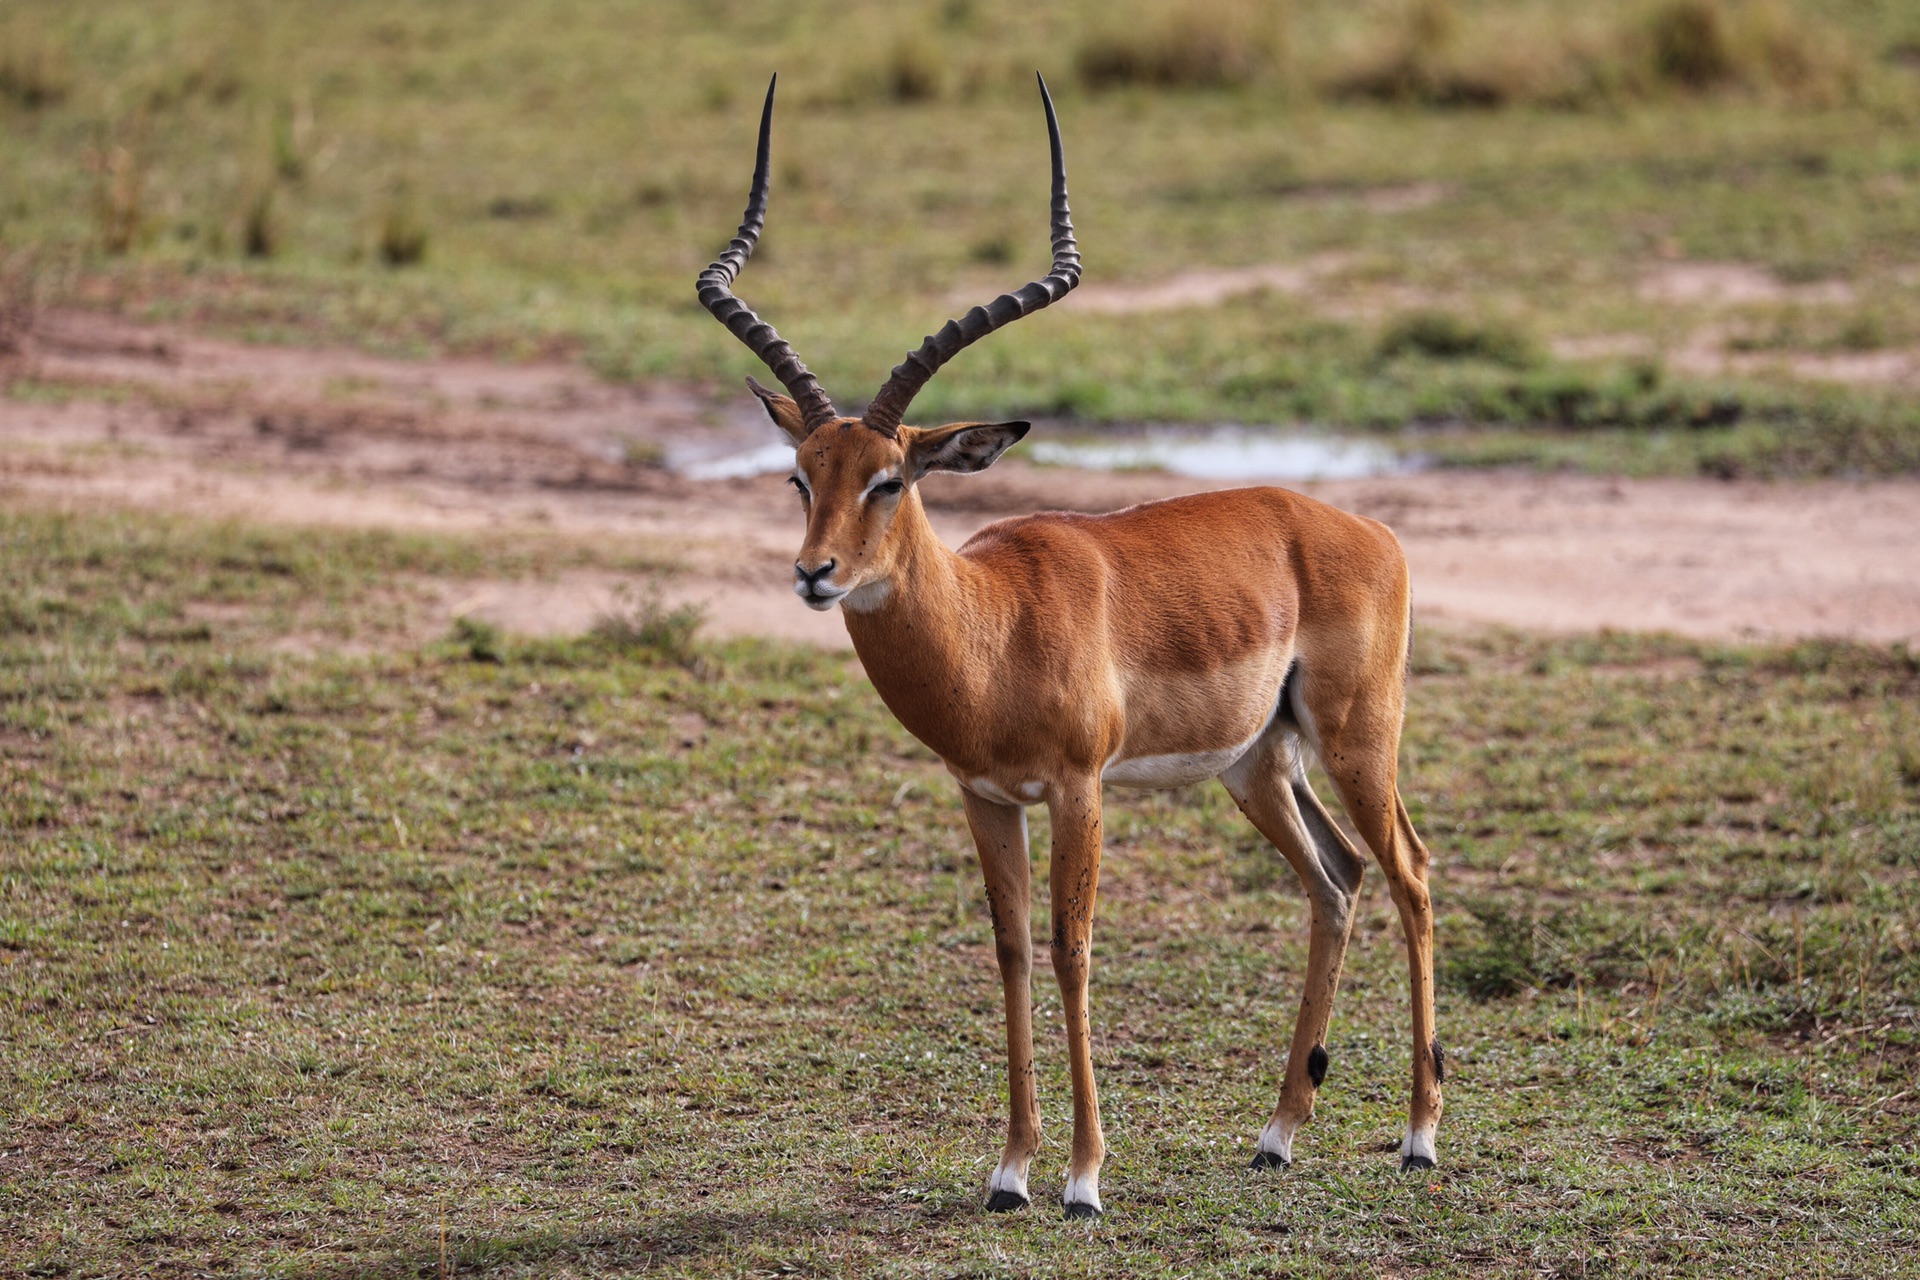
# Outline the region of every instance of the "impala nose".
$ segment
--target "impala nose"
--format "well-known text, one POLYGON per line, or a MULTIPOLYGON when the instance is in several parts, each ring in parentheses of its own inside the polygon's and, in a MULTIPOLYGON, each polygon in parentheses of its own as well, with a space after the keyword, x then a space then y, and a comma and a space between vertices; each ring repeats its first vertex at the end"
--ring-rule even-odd
POLYGON ((828 580, 837 565, 837 560, 829 559, 817 567, 809 570, 803 562, 796 562, 794 590, 796 595, 811 608, 822 610, 829 608, 846 593, 845 589, 836 586, 828 580))

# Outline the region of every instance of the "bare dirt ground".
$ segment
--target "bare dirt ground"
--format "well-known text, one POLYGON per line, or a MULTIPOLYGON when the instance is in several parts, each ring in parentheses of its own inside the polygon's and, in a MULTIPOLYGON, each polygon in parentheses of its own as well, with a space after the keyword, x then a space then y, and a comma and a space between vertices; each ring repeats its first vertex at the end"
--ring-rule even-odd
MULTIPOLYGON (((687 387, 612 387, 569 365, 502 365, 470 360, 399 361, 334 350, 250 347, 76 312, 43 317, 26 349, 0 362, 0 501, 17 504, 114 505, 264 521, 453 531, 487 529, 589 541, 677 567, 666 586, 670 598, 701 601, 717 634, 756 633, 844 646, 841 620, 804 610, 787 590, 801 519, 779 476, 695 481, 674 468, 762 447, 774 438, 745 394, 719 407, 687 387)), ((1920 483, 1645 481, 1496 472, 1432 472, 1294 486, 1332 503, 1387 521, 1407 546, 1423 619, 1555 631, 1655 628, 1714 638, 1825 636, 1920 641, 1920 483)), ((1010 459, 981 477, 931 480, 925 492, 939 532, 955 545, 991 519, 1046 508, 1102 510, 1215 485, 1157 474, 1107 474, 1032 466, 1010 459)), ((446 582, 419 629, 434 633, 463 613, 532 633, 583 630, 606 607, 622 576, 585 570, 542 581, 446 582)))

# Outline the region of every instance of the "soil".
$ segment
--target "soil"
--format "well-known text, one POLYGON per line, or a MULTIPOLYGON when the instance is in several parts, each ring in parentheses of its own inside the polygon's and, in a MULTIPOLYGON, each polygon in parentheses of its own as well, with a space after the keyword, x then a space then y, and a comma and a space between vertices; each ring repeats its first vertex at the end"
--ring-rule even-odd
MULTIPOLYGON (((43 317, 26 349, 0 363, 0 502, 71 505, 106 504, 285 523, 457 530, 498 529, 595 541, 680 568, 664 584, 668 598, 703 602, 712 632, 762 634, 843 647, 841 619, 804 610, 788 591, 801 517, 780 476, 695 482, 663 464, 752 448, 774 438, 745 393, 717 403, 688 386, 611 386, 566 363, 510 365, 471 360, 401 361, 330 349, 257 348, 82 312, 43 317)), ((1553 474, 1441 471, 1294 486, 1316 497, 1388 522, 1407 546, 1422 620, 1546 631, 1667 630, 1707 638, 1839 637, 1920 642, 1920 482, 1629 480, 1553 474)), ((1158 474, 1089 472, 1006 461, 977 478, 934 477, 924 488, 937 530, 954 545, 997 517, 1050 508, 1098 511, 1217 485, 1158 474)), ((466 613, 530 633, 582 630, 607 606, 627 579, 600 569, 543 580, 445 583, 424 632, 466 613)))

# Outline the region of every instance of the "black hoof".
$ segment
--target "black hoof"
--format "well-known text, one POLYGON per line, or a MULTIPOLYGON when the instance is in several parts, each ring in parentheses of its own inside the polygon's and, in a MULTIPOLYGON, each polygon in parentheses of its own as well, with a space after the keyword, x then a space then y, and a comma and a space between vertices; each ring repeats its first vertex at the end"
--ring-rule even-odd
POLYGON ((1430 1170, 1436 1168, 1436 1162, 1431 1158, 1421 1155, 1410 1155, 1404 1157, 1399 1168, 1402 1172, 1430 1170))
POLYGON ((1010 1190, 1000 1189, 992 1192, 986 1206, 988 1211, 994 1213, 1010 1212, 1026 1208, 1030 1202, 1028 1198, 1010 1190))
POLYGON ((1290 1167, 1291 1161, 1274 1152, 1262 1150, 1256 1152, 1250 1163, 1250 1168, 1255 1170, 1270 1169, 1274 1168, 1283 1169, 1290 1167))
POLYGON ((1101 1218, 1103 1212, 1101 1208, 1092 1204, 1081 1202, 1073 1202, 1065 1204, 1065 1217, 1070 1220, 1089 1220, 1101 1218))

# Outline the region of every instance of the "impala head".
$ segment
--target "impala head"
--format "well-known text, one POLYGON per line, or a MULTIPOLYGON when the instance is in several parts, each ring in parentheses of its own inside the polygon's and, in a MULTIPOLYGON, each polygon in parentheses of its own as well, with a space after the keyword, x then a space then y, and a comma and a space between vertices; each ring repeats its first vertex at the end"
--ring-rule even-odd
POLYGON ((952 424, 929 430, 904 425, 885 435, 855 418, 837 418, 816 428, 808 426, 797 402, 749 380, 749 385, 796 448, 795 466, 788 481, 797 492, 807 520, 806 536, 795 564, 794 592, 813 609, 826 610, 860 587, 891 579, 905 541, 895 520, 905 507, 919 502, 913 487, 932 470, 970 473, 984 469, 1028 432, 1028 422, 952 424))
POLYGON ((787 342, 732 294, 731 285, 753 250, 764 224, 769 184, 770 133, 775 84, 770 83, 760 127, 755 174, 744 220, 728 249, 698 277, 701 302, 764 362, 791 394, 782 395, 747 380, 775 422, 797 448, 793 476, 807 516, 807 536, 795 564, 795 591, 811 608, 827 609, 859 588, 889 581, 904 540, 896 516, 918 505, 914 484, 930 471, 974 472, 983 469, 1028 431, 1028 423, 959 423, 926 430, 901 424, 914 396, 944 363, 987 334, 1061 298, 1079 282, 1080 262, 1069 216, 1062 149, 1056 116, 1043 80, 1039 83, 1049 128, 1052 162, 1052 269, 1048 275, 949 322, 905 358, 859 418, 839 416, 819 383, 787 342))

